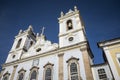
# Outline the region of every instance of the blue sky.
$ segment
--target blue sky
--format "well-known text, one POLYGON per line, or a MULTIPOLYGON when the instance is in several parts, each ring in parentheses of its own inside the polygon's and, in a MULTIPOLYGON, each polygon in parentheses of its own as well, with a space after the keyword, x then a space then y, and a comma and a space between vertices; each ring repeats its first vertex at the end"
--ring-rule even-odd
POLYGON ((0 44, 0 64, 2 64, 4 63, 11 48, 14 41, 14 37, 18 34, 19 30, 22 29, 24 30, 28 28, 29 25, 32 25, 34 29, 34 32, 40 32, 40 30, 43 26, 46 27, 45 32, 47 39, 52 41, 58 43, 58 32, 59 28, 58 19, 60 16, 60 12, 63 11, 64 13, 68 12, 69 9, 74 9, 72 8, 76 5, 80 11, 80 15, 81 15, 84 22, 88 40, 93 53, 95 58, 94 57, 94 62, 95 64, 102 63, 103 61, 102 57, 102 53, 101 49, 98 48, 97 43, 97 42, 114 38, 119 37, 120 37, 120 1, 118 0, 0 0, 0 39, 1 37, 0 44))

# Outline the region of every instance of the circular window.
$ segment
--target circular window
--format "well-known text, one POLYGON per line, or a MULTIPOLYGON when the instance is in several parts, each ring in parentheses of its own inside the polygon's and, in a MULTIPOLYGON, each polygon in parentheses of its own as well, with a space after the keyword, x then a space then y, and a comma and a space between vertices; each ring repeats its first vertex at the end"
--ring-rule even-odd
POLYGON ((16 55, 13 55, 12 58, 15 58, 16 55))
POLYGON ((70 41, 73 41, 73 37, 71 37, 67 39, 70 41))
POLYGON ((41 51, 41 48, 39 48, 35 51, 37 52, 41 51))

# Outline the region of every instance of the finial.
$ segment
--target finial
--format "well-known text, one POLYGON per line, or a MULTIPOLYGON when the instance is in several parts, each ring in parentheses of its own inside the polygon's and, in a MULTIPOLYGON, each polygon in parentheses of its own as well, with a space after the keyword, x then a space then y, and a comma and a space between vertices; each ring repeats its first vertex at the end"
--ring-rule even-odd
POLYGON ((32 25, 29 25, 28 30, 33 30, 32 25))
POLYGON ((64 15, 64 14, 61 10, 61 17, 65 16, 64 15))
POLYGON ((75 5, 74 7, 74 11, 77 11, 77 7, 75 5))
POLYGON ((37 36, 38 38, 39 34, 38 32, 36 36, 37 36))
POLYGON ((68 13, 72 13, 73 12, 70 8, 68 13))
POLYGON ((39 33, 36 34, 36 39, 38 39, 39 35, 39 33))
POLYGON ((36 37, 40 36, 39 35, 39 33, 37 33, 36 37))
POLYGON ((22 32, 22 29, 20 29, 19 34, 23 33, 22 32))
POLYGON ((72 12, 71 8, 70 10, 69 8, 69 12, 72 12))
POLYGON ((42 28, 41 37, 44 33, 45 27, 42 28))

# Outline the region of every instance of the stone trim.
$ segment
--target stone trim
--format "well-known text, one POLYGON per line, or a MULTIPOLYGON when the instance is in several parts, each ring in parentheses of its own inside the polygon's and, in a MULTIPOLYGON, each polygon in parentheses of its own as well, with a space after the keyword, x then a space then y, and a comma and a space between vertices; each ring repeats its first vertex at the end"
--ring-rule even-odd
POLYGON ((63 61, 64 57, 63 59, 64 53, 59 53, 58 56, 59 59, 58 62, 59 60, 58 65, 59 65, 58 68, 59 71, 58 76, 58 80, 64 80, 64 73, 63 75, 64 71, 63 69, 64 69, 63 63, 64 64, 63 62, 64 60, 63 61))
POLYGON ((34 66, 29 70, 32 71, 34 69, 39 69, 39 67, 35 66, 34 66))
POLYGON ((68 72, 68 80, 71 80, 70 68, 70 64, 74 62, 75 63, 77 64, 77 68, 78 76, 78 80, 82 80, 80 73, 80 66, 78 61, 79 59, 80 58, 76 58, 72 56, 71 58, 66 61, 68 64, 67 68, 68 72))
POLYGON ((44 64, 46 65, 42 67, 44 68, 43 75, 43 80, 45 80, 45 73, 48 67, 49 68, 51 69, 51 80, 53 80, 53 67, 55 65, 49 62, 46 64, 44 64))
POLYGON ((37 72, 36 80, 38 80, 38 78, 39 70, 38 72, 39 67, 33 66, 30 70, 29 79, 27 80, 30 80, 32 72, 35 71, 37 72))
POLYGON ((74 60, 78 61, 79 59, 80 58, 76 58, 72 56, 71 58, 66 61, 68 64, 69 61, 74 60))
POLYGON ((120 43, 120 36, 119 38, 115 38, 110 40, 107 40, 100 42, 97 43, 98 47, 102 48, 106 46, 109 46, 114 45, 120 43))
POLYGON ((2 69, 0 73, 0 79, 1 79, 5 70, 5 68, 2 68, 2 69))
POLYGON ((68 35, 69 33, 73 33, 77 32, 84 29, 82 29, 81 27, 81 29, 71 30, 73 29, 69 30, 71 31, 67 30, 70 31, 63 34, 59 34, 58 36, 60 37, 68 35))
POLYGON ((87 50, 88 51, 88 55, 92 58, 95 56, 93 55, 91 50, 89 46, 89 43, 88 43, 82 46, 80 46, 80 51, 82 51, 82 52, 87 50))
POLYGON ((10 73, 8 71, 3 75, 3 79, 0 80, 3 80, 6 76, 9 80, 10 73))
POLYGON ((65 54, 63 53, 59 53, 58 56, 59 57, 63 56, 65 54))
POLYGON ((49 62, 44 66, 42 67, 44 68, 48 66, 53 66, 55 65, 49 62))
POLYGON ((22 72, 23 74, 23 80, 25 79, 25 74, 26 70, 24 70, 23 68, 19 70, 18 73, 17 80, 19 79, 19 76, 22 72))
POLYGON ((7 75, 9 75, 11 74, 7 71, 4 75, 3 73, 3 77, 7 75))
POLYGON ((21 69, 17 72, 20 73, 22 71, 26 72, 26 70, 22 68, 23 69, 21 69))
POLYGON ((84 64, 86 77, 86 80, 93 80, 93 77, 90 63, 89 56, 89 52, 87 48, 85 50, 85 47, 82 51, 81 49, 82 52, 84 64))
MULTIPOLYGON (((5 67, 17 64, 27 61, 35 59, 41 57, 55 54, 58 54, 65 51, 77 48, 79 48, 87 44, 87 41, 84 41, 70 46, 60 48, 50 51, 46 52, 36 55, 25 58, 18 60, 7 63, 3 64, 2 67, 5 67)), ((92 55, 92 54, 91 53, 91 55, 92 55)))
POLYGON ((58 18, 59 22, 63 19, 70 17, 74 15, 79 15, 79 11, 77 11, 79 10, 75 11, 66 15, 65 15, 62 17, 58 18))
POLYGON ((13 70, 10 80, 14 80, 14 76, 16 72, 16 68, 17 70, 18 65, 14 65, 16 66, 13 66, 13 70))

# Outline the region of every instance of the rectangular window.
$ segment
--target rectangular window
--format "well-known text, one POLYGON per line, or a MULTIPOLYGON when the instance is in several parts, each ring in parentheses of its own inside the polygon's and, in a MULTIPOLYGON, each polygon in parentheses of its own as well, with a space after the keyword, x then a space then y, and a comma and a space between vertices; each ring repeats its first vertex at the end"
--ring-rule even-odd
POLYGON ((39 59, 34 59, 36 60, 33 60, 32 66, 38 66, 39 64, 39 59))
POLYGON ((103 74, 98 76, 100 77, 98 78, 103 79, 107 79, 107 78, 106 74, 103 74))
POLYGON ((118 63, 119 67, 120 65, 120 52, 119 52, 117 53, 116 54, 116 59, 118 63))
POLYGON ((101 68, 103 69, 98 69, 98 71, 99 79, 106 80, 107 78, 107 76, 105 72, 105 69, 101 68))
POLYGON ((120 62, 120 58, 118 58, 119 64, 120 62))

